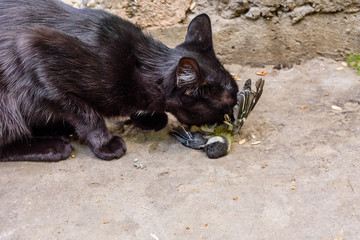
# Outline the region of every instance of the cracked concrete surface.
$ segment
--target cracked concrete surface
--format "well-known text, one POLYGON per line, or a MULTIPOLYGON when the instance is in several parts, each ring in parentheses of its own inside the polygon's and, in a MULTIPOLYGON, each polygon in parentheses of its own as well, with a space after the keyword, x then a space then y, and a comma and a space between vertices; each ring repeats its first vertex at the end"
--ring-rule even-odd
POLYGON ((168 134, 170 126, 159 132, 143 131, 129 126, 123 134, 129 150, 123 158, 108 162, 96 159, 86 146, 74 143, 76 157, 57 163, 0 163, 0 239, 150 239, 297 239, 358 239, 360 235, 360 182, 359 178, 360 166, 360 78, 355 71, 343 66, 341 62, 320 58, 296 65, 290 70, 274 70, 270 65, 263 68, 253 68, 237 65, 227 65, 230 71, 240 76, 240 87, 248 77, 255 80, 259 77, 255 73, 259 71, 267 72, 264 94, 232 146, 231 152, 225 157, 214 160, 208 159, 204 152, 185 148, 168 134), (134 167, 134 159, 145 166, 142 170, 134 167), (256 136, 256 141, 262 141, 257 146, 250 143, 255 140, 250 135, 256 136), (247 142, 239 146, 238 141, 245 138, 247 142))

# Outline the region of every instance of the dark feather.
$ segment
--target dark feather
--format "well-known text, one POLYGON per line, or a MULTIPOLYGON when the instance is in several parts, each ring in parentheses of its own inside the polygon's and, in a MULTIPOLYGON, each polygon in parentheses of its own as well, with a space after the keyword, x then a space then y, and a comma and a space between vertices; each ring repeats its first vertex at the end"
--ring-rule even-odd
POLYGON ((177 140, 181 142, 184 146, 189 147, 195 149, 203 149, 205 144, 206 144, 207 140, 202 133, 198 132, 191 132, 186 129, 183 127, 175 127, 177 128, 173 128, 173 130, 171 133, 177 140))

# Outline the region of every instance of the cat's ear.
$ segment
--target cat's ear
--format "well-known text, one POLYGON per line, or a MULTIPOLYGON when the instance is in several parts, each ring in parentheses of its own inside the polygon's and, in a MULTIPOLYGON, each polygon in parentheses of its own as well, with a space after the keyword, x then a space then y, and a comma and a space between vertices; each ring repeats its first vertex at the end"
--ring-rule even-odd
POLYGON ((176 80, 177 87, 185 90, 185 94, 188 95, 193 95, 199 88, 200 87, 205 85, 206 83, 201 76, 199 67, 197 63, 194 59, 188 57, 185 57, 181 58, 178 64, 176 80))
POLYGON ((193 43, 197 45, 203 49, 201 50, 208 50, 208 49, 212 50, 213 48, 212 37, 211 22, 209 16, 206 14, 201 14, 194 18, 190 23, 188 27, 187 33, 185 41, 187 43, 193 43))

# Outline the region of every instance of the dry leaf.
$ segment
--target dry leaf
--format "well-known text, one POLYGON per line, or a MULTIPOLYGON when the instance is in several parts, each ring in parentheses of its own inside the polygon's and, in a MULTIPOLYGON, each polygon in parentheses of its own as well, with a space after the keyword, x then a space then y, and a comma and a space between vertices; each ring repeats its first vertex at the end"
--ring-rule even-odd
POLYGON ((256 71, 256 74, 262 76, 266 76, 267 74, 267 73, 262 71, 258 71, 257 73, 256 71))
POLYGON ((243 139, 238 142, 240 146, 241 145, 244 144, 246 141, 246 139, 243 139))
POLYGON ((240 81, 241 80, 236 74, 232 73, 231 74, 231 75, 235 81, 240 81))
POLYGON ((238 197, 234 197, 233 199, 234 201, 238 200, 238 197))
POLYGON ((307 105, 303 105, 302 104, 301 109, 306 109, 307 107, 307 105))

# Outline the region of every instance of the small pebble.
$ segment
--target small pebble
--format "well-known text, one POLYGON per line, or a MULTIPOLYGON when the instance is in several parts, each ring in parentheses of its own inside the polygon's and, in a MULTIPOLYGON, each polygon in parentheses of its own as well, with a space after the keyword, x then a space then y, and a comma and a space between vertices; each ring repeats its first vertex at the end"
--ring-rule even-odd
POLYGON ((145 167, 143 164, 139 163, 134 163, 134 167, 138 168, 139 169, 144 169, 145 167))
POLYGON ((333 105, 330 107, 334 110, 342 111, 341 110, 343 109, 341 107, 334 105, 333 105))
POLYGON ((142 165, 144 164, 139 163, 139 159, 137 158, 135 158, 134 161, 134 167, 138 168, 139 169, 143 169, 147 166, 142 165))

